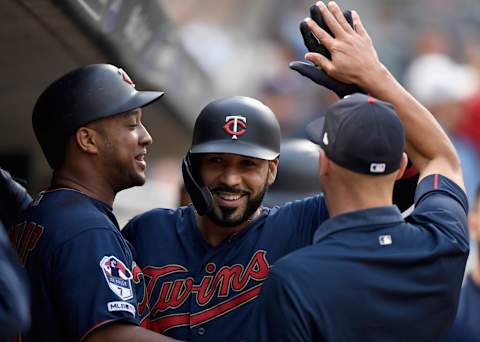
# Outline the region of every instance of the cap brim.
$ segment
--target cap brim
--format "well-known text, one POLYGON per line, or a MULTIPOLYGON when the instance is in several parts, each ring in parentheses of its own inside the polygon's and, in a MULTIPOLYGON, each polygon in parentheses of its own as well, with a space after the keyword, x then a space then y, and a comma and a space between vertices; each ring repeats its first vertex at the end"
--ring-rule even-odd
POLYGON ((306 135, 309 140, 319 145, 321 144, 322 134, 324 126, 325 120, 325 115, 324 115, 320 117, 307 124, 305 128, 306 135))
POLYGON ((138 91, 130 100, 128 104, 130 108, 125 111, 130 110, 131 110, 135 108, 141 108, 146 106, 154 102, 164 95, 164 92, 150 91, 138 91))
POLYGON ((267 160, 272 160, 276 159, 279 155, 279 153, 256 145, 241 141, 225 140, 216 140, 197 145, 193 147, 189 152, 193 154, 208 153, 222 153, 239 155, 267 160))

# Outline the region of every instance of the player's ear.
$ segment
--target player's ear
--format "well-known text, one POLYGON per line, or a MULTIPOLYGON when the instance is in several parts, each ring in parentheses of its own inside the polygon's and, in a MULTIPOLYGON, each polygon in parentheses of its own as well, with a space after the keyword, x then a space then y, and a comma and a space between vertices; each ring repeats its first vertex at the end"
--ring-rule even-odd
POLYGON ((326 175, 327 174, 330 167, 330 161, 326 155, 323 149, 320 148, 319 153, 319 175, 322 176, 326 175))
POLYGON ((397 172, 395 180, 397 180, 401 179, 406 169, 408 162, 408 158, 405 152, 404 152, 402 156, 402 159, 399 170, 397 172))
POLYGON ((274 182, 276 178, 279 161, 279 159, 278 158, 274 159, 276 160, 268 161, 268 175, 267 182, 268 186, 272 185, 274 182))
POLYGON ((76 142, 80 150, 90 154, 98 154, 98 145, 99 139, 98 132, 91 128, 85 127, 81 127, 76 131, 75 138, 76 142))

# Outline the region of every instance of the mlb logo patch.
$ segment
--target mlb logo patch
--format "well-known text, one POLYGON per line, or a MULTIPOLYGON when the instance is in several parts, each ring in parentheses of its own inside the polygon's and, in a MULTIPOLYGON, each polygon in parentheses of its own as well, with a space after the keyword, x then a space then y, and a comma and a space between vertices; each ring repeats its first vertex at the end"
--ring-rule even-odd
POLYGON ((114 256, 106 256, 101 259, 100 265, 108 285, 111 290, 119 297, 124 300, 128 300, 133 298, 133 291, 131 282, 132 278, 132 274, 130 271, 121 260, 114 256))
POLYGON ((370 172, 373 173, 384 173, 386 169, 386 164, 384 163, 371 163, 370 166, 370 172))
POLYGON ((378 237, 379 243, 379 244, 383 246, 390 245, 392 244, 392 239, 391 235, 382 235, 378 237))

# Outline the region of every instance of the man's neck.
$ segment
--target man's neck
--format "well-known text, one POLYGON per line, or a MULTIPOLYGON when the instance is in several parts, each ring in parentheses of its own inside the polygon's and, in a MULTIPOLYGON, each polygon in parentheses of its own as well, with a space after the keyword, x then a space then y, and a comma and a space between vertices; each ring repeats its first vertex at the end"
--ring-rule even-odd
POLYGON ((196 223, 199 230, 206 242, 210 245, 215 247, 222 243, 225 240, 234 236, 242 231, 254 220, 259 216, 261 210, 259 207, 255 212, 250 218, 239 225, 233 227, 229 227, 221 226, 212 221, 208 216, 201 216, 196 213, 196 223))
POLYGON ((63 170, 58 171, 55 171, 51 182, 51 189, 62 188, 67 188, 79 191, 88 196, 105 203, 112 207, 116 192, 110 187, 95 179, 87 176, 85 177, 63 170))
POLYGON ((328 211, 331 218, 338 215, 361 210, 378 207, 388 206, 392 205, 392 194, 387 191, 382 192, 378 190, 376 193, 366 192, 361 189, 358 191, 352 187, 344 186, 340 186, 331 191, 327 191, 326 196, 326 200, 328 211))

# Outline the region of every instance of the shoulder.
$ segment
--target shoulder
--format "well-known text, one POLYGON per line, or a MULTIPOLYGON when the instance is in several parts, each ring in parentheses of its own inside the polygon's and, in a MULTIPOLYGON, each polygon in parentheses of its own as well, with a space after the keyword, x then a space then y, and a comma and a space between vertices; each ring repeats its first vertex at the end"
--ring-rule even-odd
POLYGON ((468 201, 465 192, 456 184, 446 177, 439 175, 431 175, 421 180, 418 185, 415 196, 415 208, 410 216, 406 218, 406 222, 423 227, 449 237, 453 241, 460 241, 464 250, 468 251, 468 224, 467 220, 468 206, 468 201))
POLYGON ((150 210, 131 219, 122 230, 122 234, 128 239, 131 239, 134 235, 141 234, 149 234, 159 230, 164 231, 170 230, 175 231, 172 228, 178 225, 183 225, 187 224, 194 213, 194 210, 192 206, 187 206, 174 209, 159 208, 150 210))
MULTIPOLYGON (((415 206, 418 208, 425 203, 435 203, 432 207, 436 207, 440 209, 446 208, 459 210, 465 214, 468 214, 468 202, 466 194, 457 184, 448 178, 438 174, 425 177, 421 180, 417 186, 415 194, 415 206), (455 208, 450 208, 448 207, 454 203, 455 208)), ((428 208, 431 206, 425 206, 428 208)))
POLYGON ((111 234, 120 234, 116 225, 112 220, 113 214, 109 212, 106 206, 104 208, 98 203, 86 196, 73 191, 64 191, 60 190, 49 193, 41 193, 19 219, 15 229, 25 230, 28 226, 34 225, 41 228, 43 235, 48 235, 50 243, 55 242, 61 243, 83 233, 100 229, 108 231, 111 234))
POLYGON ((322 217, 327 218, 328 214, 325 201, 323 194, 318 195, 309 197, 299 200, 288 202, 280 206, 276 206, 271 209, 268 215, 269 217, 282 219, 289 216, 297 218, 307 218, 310 216, 315 215, 315 217, 322 218, 322 217))

